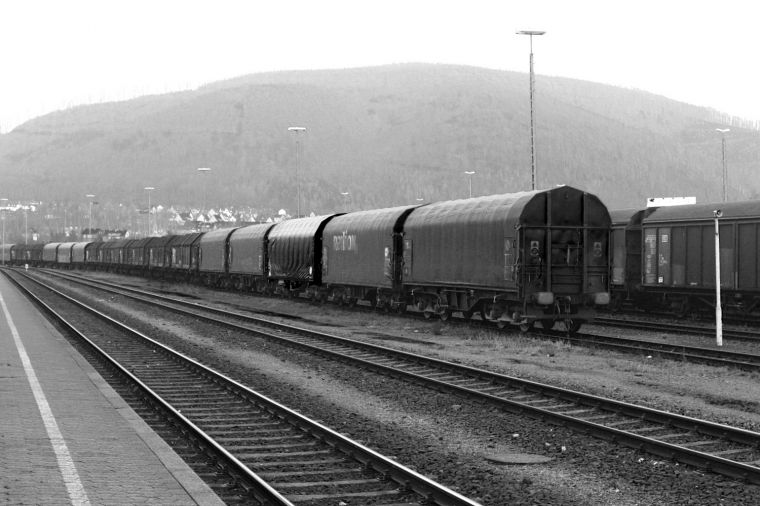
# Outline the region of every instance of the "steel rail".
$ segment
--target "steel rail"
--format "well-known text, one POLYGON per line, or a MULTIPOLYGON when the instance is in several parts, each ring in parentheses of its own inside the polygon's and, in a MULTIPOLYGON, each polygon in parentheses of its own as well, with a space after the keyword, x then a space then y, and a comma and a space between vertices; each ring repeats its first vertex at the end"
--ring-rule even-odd
MULTIPOLYGON (((164 308, 213 323, 248 332, 290 345, 296 345, 308 350, 350 361, 387 374, 406 377, 416 382, 495 404, 509 411, 528 414, 541 419, 552 420, 563 425, 663 457, 715 471, 736 478, 760 484, 760 459, 749 464, 634 433, 652 430, 648 427, 625 430, 615 428, 632 422, 652 423, 665 428, 676 428, 690 434, 717 438, 717 442, 726 441, 743 445, 757 451, 760 447, 760 433, 623 402, 508 376, 450 362, 327 334, 248 315, 233 312, 130 288, 123 288, 129 292, 142 294, 134 297, 152 305, 156 299, 219 315, 223 315, 278 329, 279 334, 272 334, 217 318, 168 306, 164 308), (414 369, 422 366, 435 368, 439 377, 441 370, 489 385, 488 391, 494 386, 572 403, 572 407, 564 407, 569 412, 575 412, 581 407, 586 419, 516 401, 459 384, 463 378, 431 378, 414 369), (365 356, 352 356, 342 351, 323 348, 314 343, 315 339, 324 340, 336 346, 362 350, 365 356), (590 421, 609 419, 607 425, 590 421), (407 365, 392 364, 395 357, 407 365), (628 421, 615 418, 620 416, 626 417, 628 421), (381 358, 372 358, 376 352, 381 358), (294 334, 287 337, 284 332, 294 334)), ((101 288, 119 293, 122 289, 101 288)), ((546 401, 531 399, 533 403, 546 401)), ((92 282, 95 287, 103 282, 92 282)), ((92 280, 82 280, 85 285, 92 280)))
MULTIPOLYGON (((253 398, 258 403, 269 406, 292 425, 325 441, 327 444, 397 483, 405 489, 417 494, 430 504, 445 506, 479 506, 478 503, 432 480, 317 422, 312 420, 228 377, 164 345, 81 302, 51 287, 45 287, 86 311, 96 315, 109 323, 146 341, 172 355, 177 357, 216 379, 233 387, 253 398)), ((215 441, 175 409, 169 406, 170 410, 174 413, 193 430, 203 434, 204 439, 208 438, 210 443, 228 458, 245 469, 247 474, 265 485, 279 495, 273 488, 215 441)), ((140 386, 146 388, 152 396, 160 397, 141 382, 140 386)), ((43 284, 26 273, 20 273, 38 284, 43 284)), ((283 497, 286 502, 277 504, 292 504, 283 497)), ((201 316, 193 314, 196 318, 201 316)))

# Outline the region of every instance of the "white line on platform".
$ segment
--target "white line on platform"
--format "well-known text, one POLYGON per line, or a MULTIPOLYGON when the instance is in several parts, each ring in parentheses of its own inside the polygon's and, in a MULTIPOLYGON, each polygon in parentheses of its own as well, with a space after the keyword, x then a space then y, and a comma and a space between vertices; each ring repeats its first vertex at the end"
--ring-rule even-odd
POLYGON ((52 446, 57 458, 58 464, 72 504, 76 506, 88 506, 90 503, 66 444, 34 370, 30 360, 1 293, 0 294, 0 302, 5 316, 31 387, 52 446))

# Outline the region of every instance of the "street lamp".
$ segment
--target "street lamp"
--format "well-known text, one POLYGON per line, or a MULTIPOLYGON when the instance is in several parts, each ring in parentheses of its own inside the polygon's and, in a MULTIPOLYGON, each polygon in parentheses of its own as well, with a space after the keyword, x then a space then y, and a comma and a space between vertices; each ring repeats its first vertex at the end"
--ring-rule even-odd
POLYGON ((472 175, 476 174, 475 173, 475 171, 465 171, 464 173, 468 176, 469 182, 469 197, 472 198, 472 175))
POLYGON ((726 155, 725 151, 726 147, 726 139, 725 134, 731 130, 728 128, 723 129, 717 128, 715 129, 722 134, 722 165, 723 175, 722 179, 723 187, 723 202, 727 202, 727 170, 726 155))
POLYGON ((530 37, 530 135, 531 157, 531 167, 532 171, 531 176, 531 189, 536 191, 536 181, 537 177, 536 172, 535 146, 534 135, 534 105, 535 81, 534 76, 533 53, 532 39, 534 35, 537 36, 544 35, 546 31, 538 31, 524 30, 522 31, 517 31, 516 34, 527 35, 530 37))
POLYGON ((96 196, 93 194, 87 194, 86 196, 89 200, 89 215, 88 213, 89 219, 89 225, 88 227, 90 235, 92 235, 92 203, 93 205, 92 199, 96 196))
POLYGON ((151 186, 147 186, 143 188, 147 191, 148 205, 147 228, 147 232, 146 237, 151 235, 151 222, 150 217, 151 213, 151 209, 150 192, 157 189, 151 186))
POLYGON ((346 191, 347 192, 341 192, 341 194, 344 198, 345 204, 345 211, 348 212, 349 210, 349 206, 350 192, 346 191))
MULTIPOLYGON (((202 183, 203 191, 203 197, 201 213, 205 210, 206 204, 206 185, 202 183)), ((199 167, 201 168, 197 168, 198 173, 201 174, 207 173, 211 171, 213 169, 206 167, 199 167)))
POLYGON ((296 170, 297 192, 297 217, 300 217, 301 213, 300 210, 301 194, 301 190, 299 174, 300 170, 300 133, 306 133, 306 127, 297 127, 289 127, 288 131, 295 133, 296 143, 296 170))

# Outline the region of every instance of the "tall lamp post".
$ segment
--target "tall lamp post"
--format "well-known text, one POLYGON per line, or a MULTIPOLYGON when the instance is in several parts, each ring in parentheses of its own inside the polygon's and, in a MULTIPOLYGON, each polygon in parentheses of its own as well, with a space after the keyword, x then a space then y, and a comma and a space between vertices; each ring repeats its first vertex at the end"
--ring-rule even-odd
POLYGON ((293 126, 288 128, 288 131, 295 133, 296 143, 296 170, 297 192, 297 217, 300 217, 301 213, 300 209, 301 199, 301 189, 299 173, 300 171, 300 134, 306 134, 306 128, 293 126))
MULTIPOLYGON (((206 184, 202 182, 203 192, 203 196, 202 207, 201 212, 205 211, 206 201, 206 184)), ((199 174, 204 174, 209 172, 213 169, 206 167, 201 167, 196 169, 199 174)))
POLYGON ((87 194, 86 196, 89 200, 89 213, 88 211, 89 222, 88 229, 91 236, 92 234, 92 207, 93 203, 92 199, 96 196, 93 194, 87 194))
POLYGON ((472 175, 476 174, 475 173, 475 171, 465 171, 464 173, 468 176, 469 188, 469 197, 472 198, 472 175))
POLYGON ((5 211, 5 206, 8 199, 6 198, 0 198, 0 205, 2 205, 2 209, 0 211, 0 218, 2 221, 2 265, 5 265, 5 218, 6 220, 5 211))
POLYGON ((716 127, 716 131, 720 132, 722 137, 722 166, 723 174, 722 178, 723 192, 723 202, 727 202, 727 174, 726 151, 726 138, 725 134, 731 130, 729 128, 721 129, 716 127))
POLYGON ((151 186, 147 186, 143 188, 147 193, 148 206, 147 225, 147 232, 146 237, 151 236, 151 218, 150 220, 151 212, 151 192, 157 188, 151 186))
POLYGON ((530 37, 530 58, 529 62, 530 66, 530 134, 531 160, 531 189, 536 191, 537 181, 534 133, 534 97, 535 89, 534 66, 532 39, 534 35, 537 36, 544 35, 546 31, 540 31, 524 30, 522 31, 517 31, 516 34, 527 35, 530 37))

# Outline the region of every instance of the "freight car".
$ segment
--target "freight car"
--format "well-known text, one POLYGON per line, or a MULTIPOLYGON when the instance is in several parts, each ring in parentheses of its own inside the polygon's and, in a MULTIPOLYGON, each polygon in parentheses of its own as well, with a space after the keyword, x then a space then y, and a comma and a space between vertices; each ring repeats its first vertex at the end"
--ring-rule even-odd
MULTIPOLYGON (((609 238, 611 221, 609 212, 596 196, 562 185, 553 189, 288 220, 275 224, 262 224, 173 237, 86 244, 84 266, 117 272, 195 280, 210 286, 277 294, 288 297, 304 295, 314 300, 353 304, 361 299, 380 309, 404 311, 412 306, 429 318, 434 316, 446 320, 455 312, 469 319, 475 314, 502 327, 511 324, 526 330, 537 322, 547 329, 562 321, 568 330, 575 333, 583 322, 593 317, 596 309, 609 305, 609 238)), ((59 248, 59 243, 45 248, 59 248)))
POLYGON ((712 311, 715 307, 715 212, 719 211, 721 287, 722 301, 727 311, 741 314, 760 313, 760 256, 757 251, 760 244, 760 201, 674 206, 623 212, 612 211, 613 221, 612 246, 612 279, 613 307, 619 307, 626 303, 638 308, 670 311, 682 317, 695 313, 712 311))

